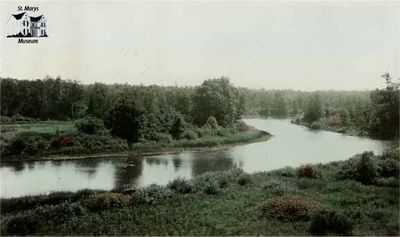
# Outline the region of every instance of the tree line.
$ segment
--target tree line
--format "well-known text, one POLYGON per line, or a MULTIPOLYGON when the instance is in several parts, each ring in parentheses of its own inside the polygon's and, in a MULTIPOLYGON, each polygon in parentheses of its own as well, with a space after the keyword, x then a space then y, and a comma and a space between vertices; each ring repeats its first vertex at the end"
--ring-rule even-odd
POLYGON ((385 74, 386 88, 372 91, 323 91, 309 92, 289 90, 259 90, 233 87, 228 78, 223 77, 204 81, 202 85, 194 87, 161 86, 153 85, 149 86, 120 84, 109 85, 98 83, 83 85, 75 81, 47 77, 42 80, 19 80, 8 78, 0 78, 1 86, 1 114, 2 118, 13 117, 28 117, 43 120, 51 119, 60 120, 77 119, 88 115, 102 119, 107 123, 117 123, 118 117, 129 116, 129 113, 144 115, 147 119, 134 122, 143 126, 152 126, 155 122, 164 120, 176 121, 168 117, 181 117, 182 121, 203 126, 212 115, 220 126, 228 126, 232 124, 244 115, 266 116, 273 117, 300 117, 304 123, 311 124, 324 118, 332 118, 332 125, 351 126, 364 131, 368 131, 369 135, 381 138, 393 138, 398 137, 399 103, 399 88, 398 83, 394 83, 389 74, 385 74))

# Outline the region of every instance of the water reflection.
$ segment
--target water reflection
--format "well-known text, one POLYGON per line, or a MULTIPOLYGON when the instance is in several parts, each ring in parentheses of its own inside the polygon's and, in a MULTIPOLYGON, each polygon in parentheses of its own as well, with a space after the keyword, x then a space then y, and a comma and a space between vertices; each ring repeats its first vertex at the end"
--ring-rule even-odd
POLYGON ((192 174, 193 176, 202 174, 209 171, 223 171, 231 169, 237 167, 234 160, 232 157, 231 153, 228 149, 223 151, 219 151, 215 152, 211 155, 207 152, 197 153, 191 154, 193 155, 192 166, 192 174))
POLYGON ((123 188, 140 186, 139 179, 142 174, 143 166, 143 162, 144 158, 142 157, 132 157, 134 158, 129 158, 119 159, 113 164, 116 166, 115 173, 114 184, 114 188, 120 189, 123 188))
POLYGON ((54 191, 74 191, 85 188, 110 190, 114 188, 135 187, 147 186, 154 183, 161 184, 166 184, 171 180, 178 177, 188 178, 210 171, 223 171, 238 167, 242 168, 247 172, 266 171, 288 166, 296 166, 306 163, 315 163, 346 159, 355 154, 368 150, 378 153, 382 152, 388 144, 387 142, 348 136, 331 132, 313 131, 303 127, 290 124, 289 120, 265 119, 253 119, 245 121, 257 128, 268 131, 274 135, 269 141, 249 144, 219 151, 193 153, 187 152, 176 154, 172 154, 142 157, 137 156, 127 157, 102 158, 68 161, 50 161, 7 163, 2 163, 0 168, 1 176, 1 197, 14 197, 32 194, 39 194, 54 191))

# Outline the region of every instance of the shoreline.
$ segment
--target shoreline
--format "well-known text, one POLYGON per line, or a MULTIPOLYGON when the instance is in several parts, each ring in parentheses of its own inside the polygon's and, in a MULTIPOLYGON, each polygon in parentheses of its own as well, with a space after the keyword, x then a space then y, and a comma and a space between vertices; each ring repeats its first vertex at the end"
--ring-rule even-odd
POLYGON ((261 142, 269 140, 273 135, 272 135, 265 131, 259 130, 261 133, 253 139, 248 141, 236 142, 225 144, 213 146, 184 147, 159 147, 149 148, 135 149, 119 152, 103 152, 91 154, 64 155, 49 155, 41 157, 17 157, 1 158, 1 163, 14 163, 18 162, 39 161, 57 161, 78 160, 96 158, 128 157, 129 156, 146 156, 161 155, 176 154, 186 152, 210 152, 223 150, 242 145, 261 142))

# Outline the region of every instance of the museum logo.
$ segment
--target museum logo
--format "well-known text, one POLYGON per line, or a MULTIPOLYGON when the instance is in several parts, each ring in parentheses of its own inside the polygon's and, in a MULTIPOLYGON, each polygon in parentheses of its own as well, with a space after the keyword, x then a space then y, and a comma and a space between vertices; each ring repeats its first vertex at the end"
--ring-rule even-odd
POLYGON ((37 13, 39 11, 39 7, 25 6, 26 7, 18 6, 18 13, 14 14, 11 14, 7 22, 7 38, 18 38, 18 43, 37 43, 39 42, 38 38, 48 37, 47 26, 47 20, 45 16, 37 13))

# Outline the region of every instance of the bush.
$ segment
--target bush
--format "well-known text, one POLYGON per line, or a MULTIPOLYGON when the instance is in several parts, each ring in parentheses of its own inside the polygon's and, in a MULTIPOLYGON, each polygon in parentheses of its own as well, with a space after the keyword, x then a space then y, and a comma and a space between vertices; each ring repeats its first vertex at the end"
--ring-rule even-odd
POLYGON ((86 117, 81 119, 76 122, 75 126, 79 132, 82 132, 88 134, 95 134, 103 130, 104 130, 104 124, 102 120, 94 117, 88 116, 86 117))
POLYGON ((237 183, 242 186, 248 185, 254 182, 253 181, 253 180, 251 175, 246 173, 242 173, 244 174, 239 175, 237 179, 237 183))
POLYGON ((84 208, 78 203, 73 203, 66 202, 56 205, 48 205, 40 206, 34 209, 34 213, 42 219, 41 221, 42 223, 48 221, 56 223, 62 223, 70 219, 71 217, 78 216, 85 214, 86 212, 85 208, 84 208))
POLYGON ((34 215, 30 213, 23 213, 25 214, 20 214, 13 216, 5 222, 5 229, 6 233, 2 233, 2 235, 30 235, 36 232, 37 231, 41 224, 39 220, 38 216, 34 215))
POLYGON ((104 209, 112 207, 122 207, 131 204, 132 198, 128 195, 123 195, 125 194, 106 192, 108 193, 104 193, 94 194, 90 196, 85 200, 85 204, 90 210, 94 210, 95 211, 104 209))
POLYGON ((252 129, 253 128, 242 121, 238 124, 237 129, 238 131, 243 132, 248 131, 252 129))
POLYGON ((14 235, 25 235, 34 234, 38 230, 44 226, 55 224, 60 224, 76 216, 82 215, 86 213, 85 209, 78 203, 70 203, 66 202, 61 204, 55 205, 48 205, 40 206, 34 209, 29 211, 22 214, 17 214, 9 219, 5 222, 6 226, 5 229, 7 234, 14 235))
POLYGON ((297 173, 298 177, 315 178, 319 175, 318 174, 314 167, 311 165, 306 164, 308 165, 303 165, 297 168, 297 173))
POLYGON ((314 235, 324 235, 328 233, 332 233, 342 235, 352 235, 353 223, 346 215, 340 214, 334 211, 323 211, 312 217, 309 228, 310 233, 314 235))
POLYGON ((360 155, 356 155, 356 156, 346 161, 340 166, 339 170, 336 174, 337 179, 352 179, 360 182, 365 185, 372 184, 376 183, 377 179, 379 178, 378 167, 375 161, 379 157, 374 156, 372 152, 365 152, 360 155))
POLYGON ((192 130, 186 129, 182 134, 181 133, 179 138, 184 139, 190 140, 194 140, 198 138, 198 133, 192 130))
POLYGON ((172 180, 174 181, 169 182, 168 187, 169 188, 179 193, 185 194, 187 193, 191 193, 193 190, 193 185, 190 184, 186 179, 182 178, 179 177, 179 178, 172 180))
POLYGON ((61 136, 61 137, 54 139, 51 143, 52 147, 57 148, 65 147, 69 146, 73 146, 74 144, 74 138, 70 136, 61 136))
POLYGON ((61 203, 68 202, 75 202, 85 198, 95 193, 100 192, 95 190, 84 189, 76 192, 54 192, 47 195, 26 196, 17 198, 1 199, 0 205, 1 207, 1 213, 2 215, 13 212, 18 212, 33 209, 38 206, 47 205, 57 205, 61 203))
POLYGON ((211 183, 206 183, 204 189, 203 187, 203 192, 207 194, 214 195, 219 193, 219 190, 218 185, 219 184, 215 183, 209 182, 211 183))
POLYGON ((160 200, 171 197, 173 194, 171 190, 165 187, 159 185, 153 184, 149 186, 150 187, 140 189, 133 193, 132 196, 133 200, 135 203, 146 204, 155 204, 160 200))
POLYGON ((213 129, 217 129, 219 126, 217 121, 215 117, 213 116, 209 116, 207 120, 203 127, 206 128, 213 129))
POLYGON ((309 197, 305 196, 294 196, 286 194, 286 195, 271 198, 265 201, 262 206, 262 210, 265 215, 279 219, 292 221, 301 220, 308 220, 314 215, 319 212, 323 210, 323 205, 319 202, 309 197))
POLYGON ((378 176, 376 164, 374 162, 370 157, 374 155, 371 153, 364 152, 362 155, 360 160, 357 166, 357 175, 358 173, 357 181, 359 181, 364 184, 371 184, 375 183, 378 176))
POLYGON ((47 133, 29 132, 23 132, 18 134, 12 139, 10 141, 4 149, 4 155, 18 156, 35 155, 40 153, 41 151, 46 150, 50 147, 50 142, 52 135, 47 133))
POLYGON ((316 121, 317 122, 313 122, 310 124, 310 128, 313 129, 321 129, 322 125, 321 127, 321 123, 316 121))
POLYGON ((244 173, 243 172, 243 171, 239 169, 235 169, 225 172, 207 172, 201 175, 197 176, 193 179, 194 190, 197 191, 202 191, 208 194, 215 194, 219 192, 218 188, 222 188, 228 186, 230 182, 237 182, 237 177, 244 173))

